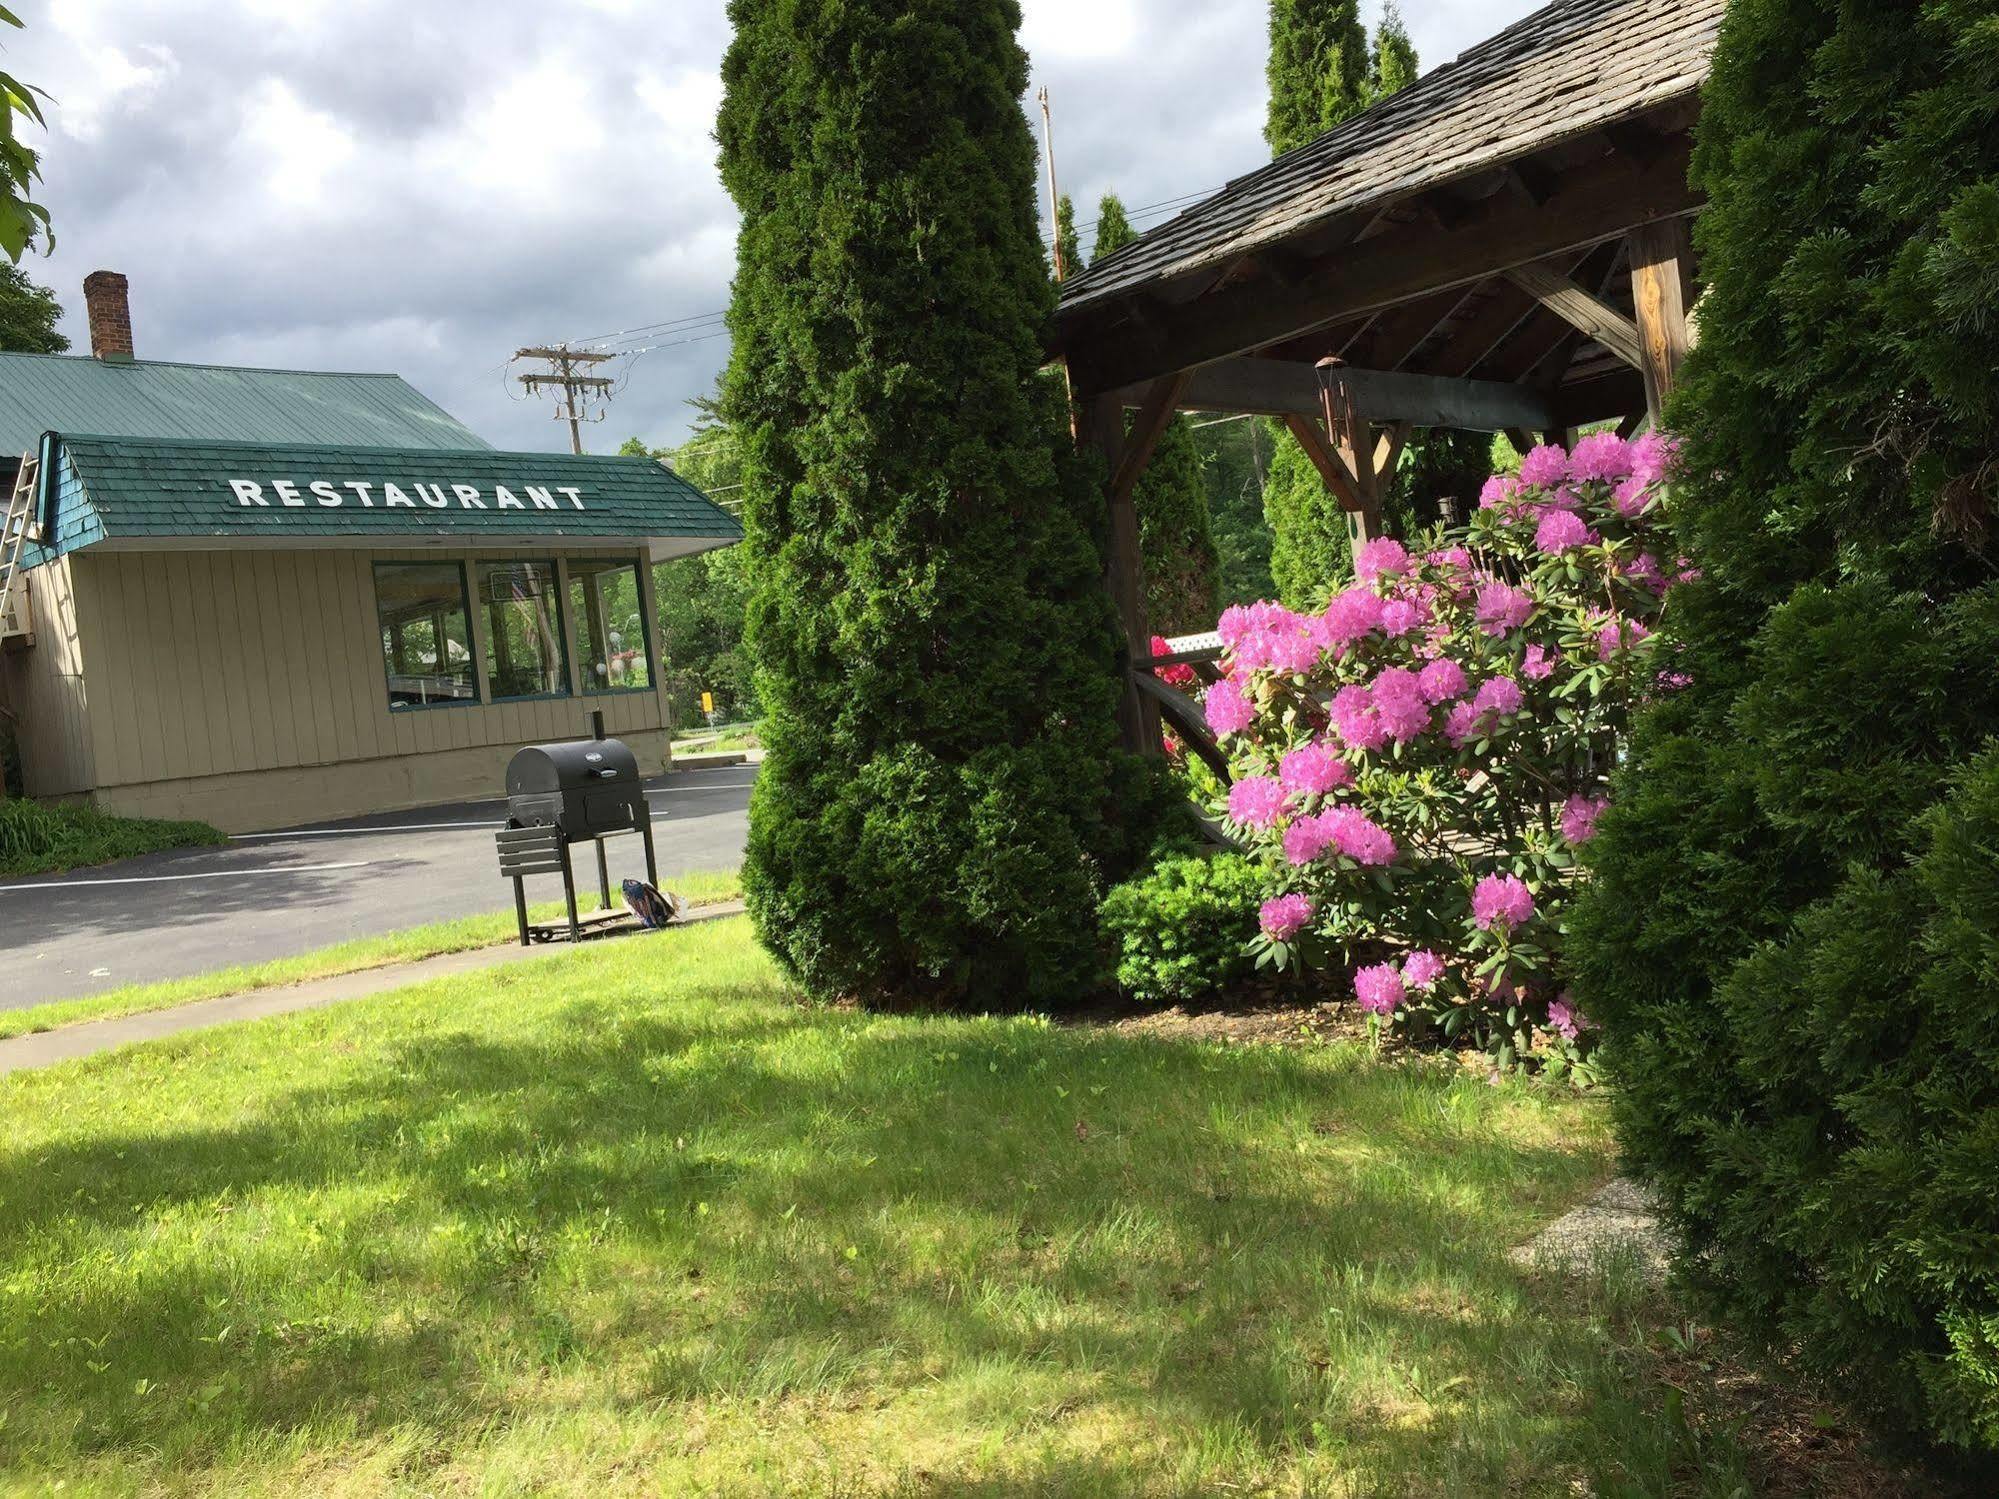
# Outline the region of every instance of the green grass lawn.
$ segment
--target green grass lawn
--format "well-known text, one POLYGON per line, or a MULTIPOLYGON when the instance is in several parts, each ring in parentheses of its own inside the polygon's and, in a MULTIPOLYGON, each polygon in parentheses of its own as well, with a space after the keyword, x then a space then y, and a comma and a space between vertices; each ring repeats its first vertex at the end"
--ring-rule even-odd
MULTIPOLYGON (((287 985, 472 949, 517 941, 517 916, 510 910, 428 924, 381 936, 356 939, 292 957, 234 966, 182 979, 125 986, 95 994, 0 1012, 0 1040, 65 1025, 169 1008, 210 998, 287 985)), ((667 880, 667 887, 695 907, 720 904, 741 898, 739 871, 694 872, 667 880)), ((565 914, 562 901, 530 905, 531 920, 553 923, 565 914)), ((585 911, 597 907, 594 893, 580 900, 585 911)))
POLYGON ((17 798, 0 802, 0 877, 10 878, 82 868, 172 848, 226 844, 226 836, 207 823, 130 818, 112 815, 83 804, 41 802, 17 798))
POLYGON ((1378 1066, 1358 1047, 1228 1047, 1013 1019, 882 1018, 797 1005, 738 919, 255 1024, 222 1028, 9 1079, 0 1097, 0 1488, 88 1493, 973 1495, 1294 1493, 1399 1496, 1725 1493, 1726 1457, 1694 1460, 1641 1351, 1663 1312, 1628 1287, 1539 1282, 1504 1254, 1610 1172, 1602 1105, 1519 1082, 1494 1086, 1449 1066, 1378 1066))

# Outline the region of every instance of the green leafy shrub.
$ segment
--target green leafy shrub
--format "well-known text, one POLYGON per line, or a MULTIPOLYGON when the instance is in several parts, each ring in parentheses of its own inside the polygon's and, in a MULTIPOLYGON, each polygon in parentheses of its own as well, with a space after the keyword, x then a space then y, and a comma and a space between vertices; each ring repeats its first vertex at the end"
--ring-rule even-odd
POLYGON ((1817 0, 1737 0, 1725 21, 1699 130, 1694 172, 1711 205, 1696 231, 1703 261, 1702 341, 1669 414, 1688 445, 1675 516, 1701 581, 1676 592, 1663 643, 1692 684, 1639 718, 1571 925, 1569 950, 1580 1000, 1602 1026, 1626 1155, 1659 1186, 1685 1242, 1681 1269, 1720 1315, 1843 1386, 1888 1429, 1977 1454, 1999 1452, 1999 812, 1999 577, 1991 523, 1999 496, 1999 320, 1990 315, 1999 274, 1999 15, 1968 0, 1860 7, 1817 0))
POLYGON ((228 841, 217 829, 200 822, 136 819, 111 815, 88 805, 12 799, 0 804, 0 875, 12 877, 87 867, 116 860, 178 847, 218 845, 228 841))
POLYGON ((1263 879, 1253 864, 1241 855, 1174 852, 1162 858, 1146 873, 1113 889, 1102 904, 1101 925, 1107 942, 1115 952, 1117 982, 1124 991, 1143 1002, 1166 1004, 1195 999, 1223 989, 1247 975, 1253 963, 1247 947, 1256 934, 1263 879))
POLYGON ((1036 146, 1017 101, 1028 81, 1014 0, 919 5, 871 0, 836 6, 736 0, 718 129, 723 179, 743 212, 722 412, 741 443, 748 650, 754 665, 766 755, 751 806, 744 891, 764 942, 811 992, 888 1005, 1040 1006, 1068 1003, 1102 979, 1094 913, 1103 889, 1133 867, 1153 837, 1130 795, 1146 781, 1116 744, 1120 641, 1101 573, 1107 523, 1100 474, 1069 447, 1060 381, 1041 378, 1039 332, 1055 306, 1035 219, 1036 146))

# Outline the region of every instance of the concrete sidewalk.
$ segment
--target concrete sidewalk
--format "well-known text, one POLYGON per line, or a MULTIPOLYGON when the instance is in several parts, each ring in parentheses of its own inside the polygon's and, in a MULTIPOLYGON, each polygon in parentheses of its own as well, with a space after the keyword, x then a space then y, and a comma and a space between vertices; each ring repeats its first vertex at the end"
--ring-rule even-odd
MULTIPOLYGON (((167 1009, 75 1024, 0 1041, 0 1075, 46 1067, 121 1047, 216 1025, 316 1009, 425 982, 578 951, 577 947, 565 942, 524 948, 512 943, 357 971, 294 985, 248 991, 167 1009)), ((693 909, 677 926, 693 925, 743 913, 741 901, 693 909)), ((633 928, 593 941, 616 940, 636 933, 633 928)))

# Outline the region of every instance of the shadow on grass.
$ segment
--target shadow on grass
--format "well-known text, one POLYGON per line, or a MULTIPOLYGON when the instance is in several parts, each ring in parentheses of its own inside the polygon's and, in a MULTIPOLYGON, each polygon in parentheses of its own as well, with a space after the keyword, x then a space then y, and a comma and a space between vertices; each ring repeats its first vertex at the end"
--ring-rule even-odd
MULTIPOLYGON (((17 1453, 42 1463, 149 1448, 164 1462, 216 1463, 231 1446, 316 1432, 348 1441, 417 1425, 471 1434, 524 1411, 536 1380, 579 1379, 632 1420, 671 1402, 784 1401, 851 1394, 925 1403, 938 1420, 1026 1437, 1088 1406, 1123 1427, 1218 1444, 1225 1461, 1269 1471, 1315 1448, 1385 1474, 1422 1469, 1438 1481, 1507 1482, 1525 1447, 1568 1452, 1581 1411, 1573 1367, 1599 1358, 1585 1317, 1546 1318, 1502 1253, 1542 1212, 1585 1191, 1602 1167, 1536 1124, 1538 1105, 1459 1081, 1278 1050, 1228 1051, 1004 1021, 879 1020, 773 1005, 768 983, 648 1001, 639 984, 550 1010, 538 1031, 440 1028, 380 1044, 350 1017, 359 1052, 275 1092, 226 1127, 127 1131, 0 1157, 0 1269, 33 1304, 34 1331, 0 1350, 0 1400, 17 1453)), ((1134 1491, 1157 1479, 1158 1452, 1083 1460, 1062 1492, 1134 1491)))

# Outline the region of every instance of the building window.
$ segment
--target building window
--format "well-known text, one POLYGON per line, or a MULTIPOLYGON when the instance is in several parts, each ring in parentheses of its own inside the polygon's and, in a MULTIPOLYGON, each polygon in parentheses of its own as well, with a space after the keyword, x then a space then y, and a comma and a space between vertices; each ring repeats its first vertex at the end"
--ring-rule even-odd
POLYGON ((391 710, 473 703, 478 699, 464 571, 457 563, 376 563, 374 568, 380 633, 388 676, 388 694, 391 710))
POLYGON ((478 597, 487 627, 487 668, 493 700, 564 696, 570 691, 554 564, 547 562, 477 563, 478 597))
POLYGON ((647 690, 653 686, 637 563, 630 561, 578 559, 569 563, 569 619, 577 634, 583 691, 592 694, 647 690))

